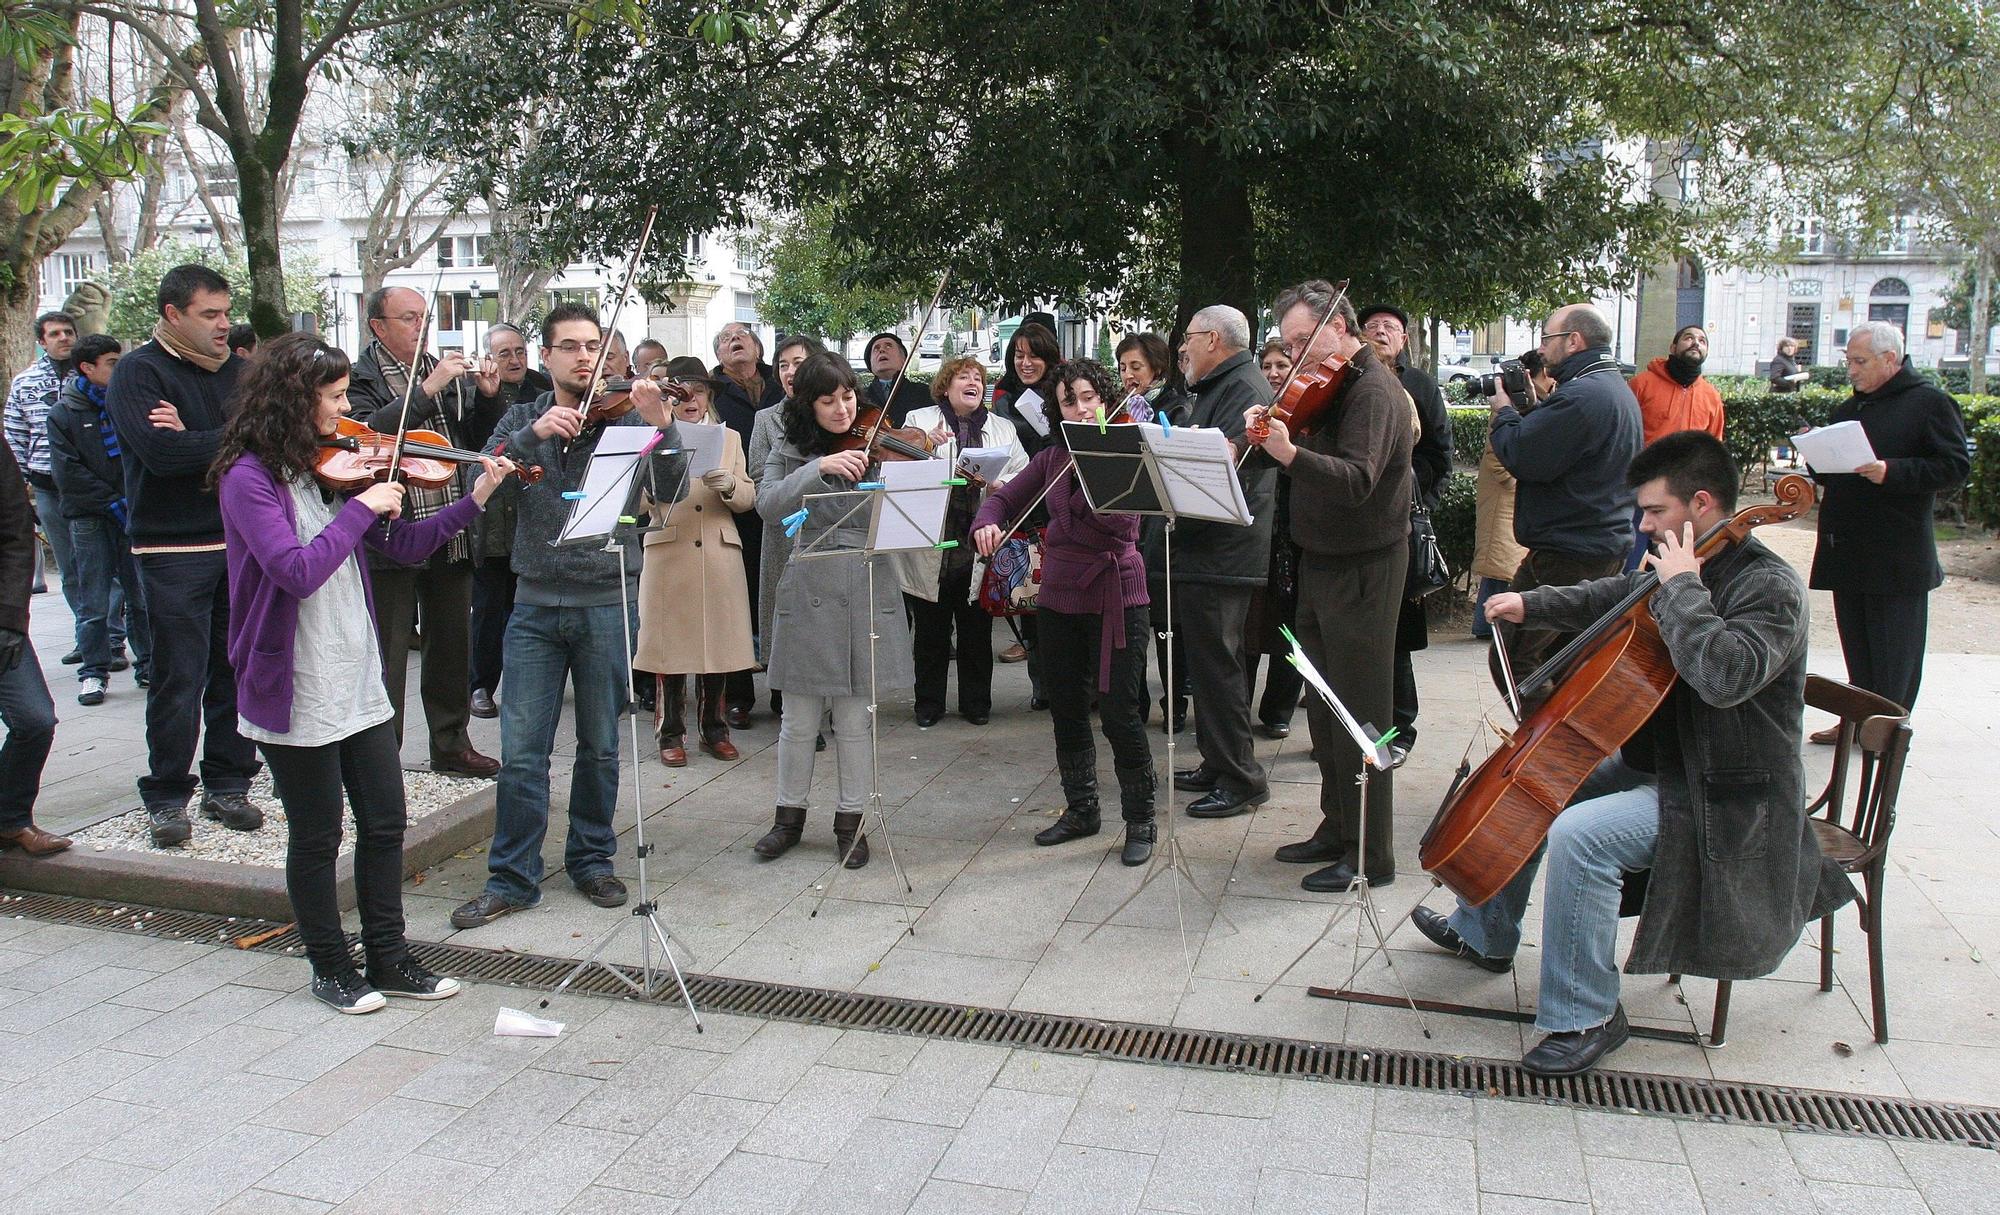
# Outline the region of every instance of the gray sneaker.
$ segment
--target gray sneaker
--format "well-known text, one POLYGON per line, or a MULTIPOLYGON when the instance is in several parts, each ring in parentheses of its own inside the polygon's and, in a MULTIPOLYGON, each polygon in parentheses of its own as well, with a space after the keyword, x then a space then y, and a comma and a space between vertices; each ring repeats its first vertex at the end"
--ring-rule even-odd
POLYGON ((220 792, 205 795, 202 805, 203 816, 216 820, 229 829, 237 831, 256 831, 264 825, 264 817, 261 811, 249 801, 247 794, 239 792, 220 792))
POLYGON ((153 845, 159 848, 175 847, 185 843, 191 836, 191 826, 185 804, 166 804, 146 807, 153 845))
POLYGON ((107 682, 103 677, 91 676, 81 679, 77 699, 79 704, 85 706, 94 706, 103 704, 106 698, 107 682))

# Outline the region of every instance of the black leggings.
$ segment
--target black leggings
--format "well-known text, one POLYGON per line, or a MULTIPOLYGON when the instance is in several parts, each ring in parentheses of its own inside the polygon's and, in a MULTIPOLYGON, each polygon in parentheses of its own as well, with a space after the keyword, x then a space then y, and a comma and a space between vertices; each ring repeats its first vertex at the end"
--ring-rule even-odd
MULTIPOLYGON (((1038 610, 1040 643, 1044 650, 1045 696, 1049 700, 1057 752, 1071 752, 1094 748, 1090 727, 1091 696, 1097 694, 1102 620, 1098 614, 1067 614, 1044 608, 1038 610)), ((1150 621, 1148 608, 1142 605, 1125 610, 1126 645, 1112 653, 1109 691, 1097 696, 1102 732, 1111 745, 1116 766, 1127 768, 1150 766, 1151 757, 1140 712, 1148 696, 1147 653, 1150 621)))
POLYGON ((335 877, 335 863, 342 836, 342 791, 344 787, 353 810, 357 833, 354 872, 364 948, 371 964, 393 964, 407 954, 401 890, 406 807, 401 762, 391 722, 384 722, 339 741, 309 748, 260 743, 290 826, 285 879, 299 934, 316 975, 333 973, 353 965, 342 933, 335 877))

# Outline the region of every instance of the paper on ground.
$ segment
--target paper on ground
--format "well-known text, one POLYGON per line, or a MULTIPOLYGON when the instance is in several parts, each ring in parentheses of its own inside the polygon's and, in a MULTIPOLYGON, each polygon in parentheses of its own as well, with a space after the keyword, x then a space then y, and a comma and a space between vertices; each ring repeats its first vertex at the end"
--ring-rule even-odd
POLYGON ((1861 466, 1875 462, 1877 457, 1860 423, 1855 420, 1847 420, 1807 431, 1793 437, 1793 443, 1815 472, 1829 474, 1852 473, 1861 466))
POLYGON ((1014 408, 1034 429, 1038 435, 1045 437, 1051 433, 1049 419, 1046 413, 1045 402, 1036 390, 1028 389, 1013 401, 1014 408))
POLYGON ((931 549, 939 542, 951 488, 943 484, 951 466, 942 459, 908 461, 889 461, 879 466, 879 479, 884 487, 879 496, 869 547, 878 552, 931 549))
POLYGON ((585 536, 608 536, 615 526, 631 489, 634 470, 642 455, 661 439, 661 432, 651 427, 637 426, 607 426, 602 431, 580 489, 585 498, 571 502, 572 510, 558 541, 585 536))
POLYGON ((1005 468, 1012 451, 1005 447, 965 448, 959 454, 959 469, 977 476, 991 488, 1005 468))
POLYGON ((517 1009, 502 1007, 497 1012, 493 1033, 497 1036, 526 1037, 558 1037, 565 1027, 564 1023, 544 1019, 517 1009))

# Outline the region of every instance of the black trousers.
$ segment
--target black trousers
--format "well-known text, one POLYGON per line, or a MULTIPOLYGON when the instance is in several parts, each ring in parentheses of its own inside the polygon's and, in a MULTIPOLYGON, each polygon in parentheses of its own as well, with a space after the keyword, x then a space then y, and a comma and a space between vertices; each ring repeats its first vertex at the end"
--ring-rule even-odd
POLYGON ((1217 776, 1217 787, 1232 793, 1256 793, 1269 787, 1266 773, 1254 750, 1247 682, 1250 666, 1245 628, 1254 587, 1184 583, 1174 588, 1175 632, 1184 636, 1201 764, 1217 776))
POLYGON ((262 747, 290 828, 285 880, 298 931, 316 975, 325 975, 352 965, 341 928, 334 867, 342 836, 342 790, 353 808, 356 827, 354 874, 363 944, 371 963, 386 964, 400 960, 407 953, 401 891, 406 808, 400 755, 390 724, 385 722, 333 743, 308 748, 264 743, 262 747))
POLYGON ((185 805, 195 791, 194 758, 198 738, 203 746, 199 780, 209 793, 246 793, 259 768, 256 747, 238 732, 235 675, 227 655, 228 611, 226 554, 218 552, 136 554, 154 646, 146 706, 146 734, 149 771, 136 783, 147 808, 185 805))
POLYGON ((992 636, 993 617, 977 604, 968 602, 971 566, 942 572, 936 602, 905 594, 905 603, 912 619, 915 675, 915 706, 918 713, 944 713, 954 634, 956 638, 959 711, 964 714, 988 714, 991 710, 991 690, 993 665, 992 636))
POLYGON ((379 644, 383 654, 385 690, 396 713, 391 725, 399 749, 404 733, 408 638, 420 604, 424 638, 421 662, 420 689, 430 737, 430 757, 433 762, 458 755, 472 746, 467 728, 470 718, 470 646, 469 627, 474 579, 470 561, 435 563, 429 566, 370 570, 379 644))
MULTIPOLYGON (((754 509, 736 517, 736 522, 746 578, 748 608, 753 626, 759 615, 763 521, 754 509)), ((725 682, 725 708, 747 713, 755 709, 754 667, 727 674, 725 682)), ((767 660, 770 652, 771 638, 758 638, 758 656, 767 660)), ((770 695, 773 715, 780 715, 781 694, 774 689, 770 695)), ((761 475, 761 470, 751 470, 753 476, 761 475)))
MULTIPOLYGON (((1304 556, 1300 570, 1296 633, 1305 652, 1355 718, 1379 734, 1386 731, 1393 704, 1394 634, 1407 567, 1407 539, 1386 549, 1353 557, 1304 556)), ((1314 759, 1320 770, 1322 823, 1314 838, 1345 847, 1349 863, 1361 859, 1366 875, 1378 879, 1395 873, 1392 772, 1371 770, 1368 779, 1367 857, 1355 857, 1360 825, 1360 751, 1317 692, 1306 699, 1314 759)))
MULTIPOLYGON (((1582 557, 1546 551, 1529 550, 1519 566, 1507 589, 1520 592, 1543 586, 1570 586, 1624 572, 1625 554, 1596 557, 1582 557)), ((1504 631, 1506 651, 1516 683, 1526 681, 1536 668, 1566 644, 1575 634, 1556 630, 1510 625, 1504 631)), ((1489 667, 1496 689, 1505 692, 1497 658, 1489 656, 1489 667)))
POLYGON ((1045 654, 1046 681, 1043 690, 1049 704, 1057 752, 1095 751, 1090 726, 1091 698, 1096 695, 1101 728, 1119 768, 1150 767, 1151 755, 1139 709, 1149 696, 1146 671, 1147 608, 1138 605, 1125 610, 1126 644, 1112 652, 1109 691, 1098 693, 1103 619, 1097 614, 1066 614, 1045 608, 1038 609, 1040 644, 1045 654))
POLYGON ((1149 608, 1151 628, 1155 647, 1155 659, 1162 683, 1162 700, 1170 699, 1174 705, 1185 706, 1188 699, 1190 683, 1186 650, 1185 619, 1176 619, 1172 648, 1173 687, 1170 693, 1165 686, 1169 664, 1168 658, 1166 596, 1163 580, 1149 580, 1149 592, 1154 600, 1149 608))
POLYGON ((1393 692, 1393 723, 1398 733, 1396 742, 1407 748, 1414 746, 1418 731, 1415 724, 1420 707, 1411 651, 1397 648, 1394 653, 1393 692))
POLYGON ((1913 708, 1920 687, 1927 634, 1928 592, 1915 594, 1882 594, 1836 591, 1833 595, 1836 623, 1848 674, 1848 682, 1890 700, 1908 710, 1913 708))
POLYGON ((468 690, 483 690, 491 694, 499 690, 503 669, 503 645, 506 626, 513 607, 517 578, 507 557, 495 556, 474 567, 472 588, 468 690))
POLYGON ((1257 719, 1266 725, 1289 724, 1299 704, 1304 685, 1304 678, 1283 654, 1261 654, 1253 652, 1248 657, 1246 687, 1254 691, 1260 662, 1265 668, 1264 689, 1257 703, 1257 719))

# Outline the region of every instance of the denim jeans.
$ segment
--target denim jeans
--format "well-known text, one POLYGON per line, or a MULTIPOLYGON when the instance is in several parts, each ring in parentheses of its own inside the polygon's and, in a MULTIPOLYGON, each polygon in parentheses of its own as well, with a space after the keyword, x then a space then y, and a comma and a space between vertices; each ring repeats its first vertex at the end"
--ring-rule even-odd
POLYGON ((149 770, 137 783, 146 807, 184 806, 195 792, 192 769, 198 736, 202 747, 200 781, 206 793, 246 793, 260 766, 254 745, 238 732, 235 675, 227 655, 228 611, 226 555, 221 551, 148 553, 136 556, 154 645, 146 708, 146 730, 149 770))
POLYGON ((574 884, 611 872, 617 842, 613 822, 619 789, 621 753, 619 720, 629 701, 629 663, 620 606, 556 607, 516 602, 505 631, 501 706, 502 767, 498 776, 495 834, 490 847, 488 890, 516 904, 538 901, 543 870, 542 848, 550 817, 550 765, 567 680, 573 685, 576 744, 569 800, 565 866, 574 884))
POLYGON ((33 825, 33 810, 57 722, 52 699, 32 643, 24 637, 17 664, 0 675, 0 724, 5 724, 6 738, 0 745, 0 831, 13 832, 33 825))
MULTIPOLYGON (((77 622, 77 647, 81 648, 80 584, 75 572, 69 522, 61 512, 59 491, 31 485, 37 515, 41 523, 41 528, 55 557, 62 591, 73 617, 77 622)), ((38 565, 38 576, 42 573, 38 565)))
POLYGON ((107 678, 112 657, 130 641, 134 661, 141 674, 150 674, 151 632, 145 620, 144 601, 126 534, 115 519, 105 514, 69 519, 73 569, 78 586, 77 631, 82 660, 78 678, 107 678), (130 623, 129 633, 118 624, 123 613, 130 623))
POLYGON ((1490 957, 1512 957, 1520 942, 1520 927, 1537 869, 1546 864, 1538 1009, 1535 1024, 1544 1033, 1569 1032, 1600 1026, 1611 1018, 1619 998, 1619 972, 1615 954, 1624 873, 1651 868, 1659 829, 1659 791, 1653 777, 1612 758, 1597 767, 1553 825, 1545 845, 1499 893, 1477 908, 1460 903, 1449 922, 1472 950, 1490 957))

